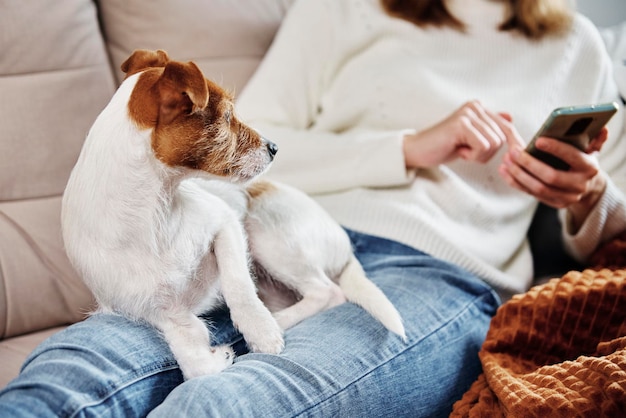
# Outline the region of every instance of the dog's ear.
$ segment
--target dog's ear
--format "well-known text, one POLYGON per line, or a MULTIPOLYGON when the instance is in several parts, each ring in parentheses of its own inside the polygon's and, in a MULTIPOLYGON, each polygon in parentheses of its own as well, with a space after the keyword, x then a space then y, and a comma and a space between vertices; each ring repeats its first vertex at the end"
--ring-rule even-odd
POLYGON ((152 51, 152 50, 139 49, 134 51, 131 55, 121 66, 121 70, 126 73, 126 78, 134 74, 147 68, 156 67, 165 67, 169 61, 169 57, 165 51, 161 50, 152 51))
POLYGON ((166 66, 157 84, 160 97, 159 119, 160 123, 170 123, 174 118, 183 113, 190 114, 203 109, 208 105, 209 93, 207 84, 203 74, 196 64, 192 62, 183 63, 175 61, 171 61, 166 66))

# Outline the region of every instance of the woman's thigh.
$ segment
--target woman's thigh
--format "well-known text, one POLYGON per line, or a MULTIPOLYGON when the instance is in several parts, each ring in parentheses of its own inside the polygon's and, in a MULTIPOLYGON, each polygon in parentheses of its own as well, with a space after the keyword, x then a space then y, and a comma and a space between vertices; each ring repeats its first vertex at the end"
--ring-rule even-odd
POLYGON ((481 369, 477 355, 498 302, 494 292, 483 282, 464 271, 403 246, 365 238, 361 242, 353 236, 356 252, 370 278, 382 288, 403 316, 408 338, 406 342, 386 329, 357 306, 347 303, 307 319, 286 332, 286 348, 281 355, 248 354, 238 357, 234 365, 217 375, 194 379, 179 386, 151 416, 164 417, 177 413, 187 416, 287 417, 296 416, 336 417, 375 416, 448 416, 454 401, 458 400, 477 377, 481 369))
POLYGON ((220 374, 193 379, 185 383, 166 343, 152 327, 113 315, 96 315, 52 337, 35 350, 25 364, 21 375, 0 393, 0 416, 125 416, 144 416, 155 407, 154 416, 350 416, 446 416, 453 402, 457 400, 481 371, 477 353, 497 304, 494 294, 484 283, 463 271, 396 243, 352 233, 355 250, 370 278, 382 288, 403 316, 408 338, 406 342, 388 331, 357 306, 347 303, 305 320, 286 332, 286 349, 279 355, 247 354, 241 337, 233 328, 226 311, 214 312, 207 318, 217 343, 233 343, 241 354, 233 365, 220 374))

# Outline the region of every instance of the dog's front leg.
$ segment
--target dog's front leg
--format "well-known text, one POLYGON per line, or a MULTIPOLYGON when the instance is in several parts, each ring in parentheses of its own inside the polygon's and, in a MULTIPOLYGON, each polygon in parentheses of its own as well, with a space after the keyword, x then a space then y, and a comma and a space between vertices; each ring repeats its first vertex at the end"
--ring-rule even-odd
POLYGON ((160 319, 153 319, 153 323, 162 333, 179 365, 185 379, 189 379, 204 375, 220 373, 234 361, 234 353, 231 347, 227 345, 214 347, 210 347, 210 339, 208 330, 202 321, 190 311, 171 311, 163 314, 160 319))
POLYGON ((218 233, 214 242, 214 250, 219 271, 221 291, 225 301, 230 310, 232 320, 235 326, 242 334, 251 350, 257 352, 277 354, 281 352, 284 346, 282 331, 278 324, 268 309, 259 299, 254 281, 251 276, 247 254, 247 247, 244 232, 238 221, 227 222, 218 233))

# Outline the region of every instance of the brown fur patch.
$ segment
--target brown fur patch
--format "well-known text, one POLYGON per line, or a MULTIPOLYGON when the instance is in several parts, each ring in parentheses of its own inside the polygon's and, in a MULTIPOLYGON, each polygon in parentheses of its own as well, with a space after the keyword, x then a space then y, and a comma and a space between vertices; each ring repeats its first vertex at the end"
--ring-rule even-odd
POLYGON ((250 198, 253 199, 257 198, 263 194, 277 190, 277 187, 269 181, 260 180, 254 182, 249 185, 246 189, 250 198))
POLYGON ((158 92, 154 87, 158 79, 162 73, 162 68, 148 69, 140 76, 130 98, 128 106, 130 118, 140 127, 145 129, 155 127, 158 121, 159 103, 158 92))
POLYGON ((220 176, 237 176, 249 170, 252 174, 255 169, 246 167, 249 154, 255 151, 267 152, 267 146, 258 133, 241 122, 236 118, 233 111, 234 107, 232 96, 214 82, 205 78, 195 64, 170 61, 163 67, 150 67, 141 74, 133 91, 128 105, 129 115, 141 128, 153 129, 152 147, 157 158, 169 166, 179 166, 202 170, 220 176))
POLYGON ((126 73, 126 78, 138 72, 151 67, 164 67, 169 62, 169 58, 166 52, 162 50, 150 51, 152 50, 135 50, 131 56, 120 66, 121 70, 126 73))

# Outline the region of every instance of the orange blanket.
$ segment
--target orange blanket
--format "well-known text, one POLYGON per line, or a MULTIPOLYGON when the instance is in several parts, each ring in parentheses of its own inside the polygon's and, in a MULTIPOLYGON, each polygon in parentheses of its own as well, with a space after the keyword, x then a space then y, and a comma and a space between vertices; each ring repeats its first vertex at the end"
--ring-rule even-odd
POLYGON ((510 300, 499 309, 491 324, 486 340, 479 354, 483 367, 483 373, 466 394, 454 405, 452 417, 612 417, 626 417, 626 270, 603 269, 568 273, 560 279, 554 279, 510 300))

